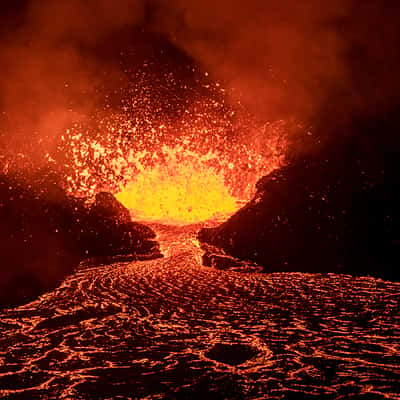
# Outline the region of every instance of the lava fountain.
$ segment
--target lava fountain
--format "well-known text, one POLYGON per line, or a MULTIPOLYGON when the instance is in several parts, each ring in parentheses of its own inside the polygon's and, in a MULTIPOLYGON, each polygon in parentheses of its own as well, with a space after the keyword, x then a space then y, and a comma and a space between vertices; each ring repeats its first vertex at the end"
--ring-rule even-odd
POLYGON ((234 212, 238 207, 238 199, 233 196, 226 185, 223 173, 214 167, 207 165, 209 161, 217 157, 211 153, 204 155, 199 155, 194 152, 186 151, 180 147, 173 148, 164 146, 162 150, 165 157, 165 162, 147 168, 142 166, 137 174, 116 196, 119 201, 132 211, 135 219, 156 220, 166 223, 179 224, 195 223, 212 219, 224 218, 234 212))
POLYGON ((213 220, 220 221, 230 216, 245 202, 252 198, 258 178, 281 166, 284 161, 284 147, 285 141, 281 131, 271 127, 271 133, 262 136, 263 143, 262 150, 241 140, 233 141, 212 131, 202 136, 187 132, 182 136, 169 136, 168 142, 160 134, 154 133, 147 142, 135 142, 131 139, 126 140, 120 129, 112 128, 110 132, 103 134, 101 142, 87 134, 78 134, 73 130, 69 130, 69 150, 72 154, 74 175, 67 176, 67 190, 72 193, 94 194, 102 189, 112 192, 120 202, 130 210, 135 220, 150 221, 178 225, 184 225, 213 220))
MULTIPOLYGON (((57 154, 49 156, 49 160, 70 168, 64 186, 71 193, 88 197, 104 190, 115 194, 118 200, 130 210, 135 220, 150 221, 179 225, 193 224, 204 221, 225 219, 231 215, 245 202, 252 198, 257 180, 283 164, 286 147, 287 127, 283 121, 267 124, 257 124, 239 107, 235 107, 225 104, 223 87, 217 84, 206 84, 207 92, 181 102, 172 113, 159 111, 158 102, 165 106, 169 102, 154 97, 155 87, 148 93, 147 87, 138 85, 130 92, 131 97, 123 103, 121 108, 96 117, 88 124, 76 123, 64 133, 57 154)), ((171 91, 180 85, 173 80, 171 91)))

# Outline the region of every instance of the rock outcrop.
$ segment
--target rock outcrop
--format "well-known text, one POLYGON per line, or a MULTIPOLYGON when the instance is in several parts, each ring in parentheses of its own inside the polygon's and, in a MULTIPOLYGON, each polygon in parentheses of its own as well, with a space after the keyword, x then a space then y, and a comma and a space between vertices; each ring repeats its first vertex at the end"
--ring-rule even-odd
MULTIPOLYGON (((331 272, 358 275, 369 275, 396 280, 400 278, 400 198, 398 191, 400 180, 400 170, 396 147, 382 141, 378 130, 369 135, 350 140, 340 146, 329 146, 319 153, 294 160, 287 166, 259 180, 255 197, 227 221, 218 227, 202 229, 199 233, 199 240, 222 249, 228 255, 260 264, 266 272, 282 271, 331 272)), ((380 126, 383 131, 390 127, 380 126)))
POLYGON ((69 196, 58 186, 51 184, 39 189, 30 187, 26 181, 12 179, 2 176, 0 180, 0 247, 2 260, 0 275, 0 306, 11 305, 27 301, 54 287, 85 258, 101 257, 103 262, 108 257, 123 255, 130 259, 153 258, 161 256, 158 243, 154 241, 155 234, 149 227, 131 221, 129 211, 109 193, 99 193, 92 205, 88 205, 85 200, 69 196))

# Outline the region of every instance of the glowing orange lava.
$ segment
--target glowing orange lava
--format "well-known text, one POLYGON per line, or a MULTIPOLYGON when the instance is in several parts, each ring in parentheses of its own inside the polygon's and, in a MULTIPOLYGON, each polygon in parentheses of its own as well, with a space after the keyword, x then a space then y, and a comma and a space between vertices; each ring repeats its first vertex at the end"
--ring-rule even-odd
POLYGON ((211 170, 195 170, 187 165, 182 165, 173 170, 157 166, 152 169, 138 175, 120 192, 116 196, 119 201, 132 211, 134 219, 155 220, 166 223, 181 224, 194 223, 220 217, 229 216, 238 208, 236 199, 230 194, 221 177, 211 170))
POLYGON ((283 154, 280 143, 281 137, 277 130, 273 130, 273 135, 264 135, 264 155, 242 143, 234 145, 227 140, 217 139, 222 151, 218 151, 215 144, 207 149, 196 144, 197 135, 189 135, 179 144, 161 144, 156 148, 133 153, 128 158, 128 168, 124 171, 125 179, 116 194, 117 199, 131 211, 134 220, 156 221, 169 224, 179 225, 210 221, 221 221, 226 219, 239 209, 242 203, 250 200, 254 194, 256 181, 261 177, 283 164, 283 154))
MULTIPOLYGON (((225 102, 225 91, 219 83, 201 86, 200 81, 196 83, 203 90, 195 96, 184 95, 175 106, 181 111, 171 114, 164 110, 166 103, 165 93, 157 97, 158 86, 146 86, 138 75, 132 78, 133 88, 122 102, 123 107, 97 114, 86 120, 74 123, 62 135, 55 154, 47 154, 47 161, 52 167, 61 166, 66 177, 63 185, 68 192, 89 199, 100 191, 107 191, 115 194, 118 200, 130 210, 134 220, 155 221, 179 225, 226 219, 254 195, 255 185, 259 178, 282 166, 285 158, 287 130, 286 122, 261 123, 252 119, 239 105, 234 106, 225 102)), ((167 88, 173 93, 183 89, 180 80, 173 80, 168 73, 167 88)))
POLYGON ((154 165, 153 167, 141 168, 139 172, 116 196, 119 201, 132 211, 133 219, 154 220, 166 223, 181 224, 187 224, 214 219, 226 218, 238 209, 238 203, 236 198, 230 194, 229 189, 226 185, 223 174, 211 166, 207 165, 210 157, 198 155, 192 152, 186 152, 180 147, 172 148, 164 147, 164 152, 167 156, 165 163, 154 165))

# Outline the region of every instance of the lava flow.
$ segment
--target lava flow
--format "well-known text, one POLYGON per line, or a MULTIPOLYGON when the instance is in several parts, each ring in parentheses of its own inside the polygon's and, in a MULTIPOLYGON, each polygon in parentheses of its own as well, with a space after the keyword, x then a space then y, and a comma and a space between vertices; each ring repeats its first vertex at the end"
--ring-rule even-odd
POLYGON ((184 399, 192 398, 235 399, 270 399, 309 398, 329 399, 340 398, 397 398, 400 324, 398 309, 400 285, 367 277, 361 278, 332 274, 278 273, 274 274, 242 273, 201 266, 201 252, 194 240, 198 226, 173 226, 151 225, 157 232, 164 258, 135 262, 116 262, 110 265, 82 265, 57 288, 29 304, 0 313, 0 395, 12 399, 30 398, 91 399, 97 398, 184 399))

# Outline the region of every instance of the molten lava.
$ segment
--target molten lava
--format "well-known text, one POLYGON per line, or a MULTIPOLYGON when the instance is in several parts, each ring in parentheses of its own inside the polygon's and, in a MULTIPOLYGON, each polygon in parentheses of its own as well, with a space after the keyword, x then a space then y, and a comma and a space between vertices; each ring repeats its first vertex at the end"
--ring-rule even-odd
POLYGON ((202 157, 189 157, 180 162, 174 153, 170 150, 167 164, 156 165, 151 168, 143 168, 116 196, 132 213, 134 219, 155 220, 166 223, 181 224, 195 223, 212 219, 225 218, 238 209, 237 199, 231 195, 225 183, 222 173, 204 164, 202 157))
POLYGON ((199 89, 196 96, 188 94, 181 81, 168 74, 166 87, 160 92, 160 85, 146 85, 140 76, 132 76, 132 90, 128 91, 119 108, 101 112, 81 121, 74 122, 62 135, 55 152, 46 154, 47 161, 52 170, 60 169, 65 179, 62 184, 69 193, 91 199, 100 191, 112 192, 131 212, 134 219, 183 225, 205 221, 225 219, 236 211, 242 203, 251 199, 255 190, 255 185, 259 178, 282 166, 285 158, 287 130, 286 122, 263 123, 257 122, 242 109, 240 105, 234 106, 225 102, 225 91, 219 83, 203 85, 197 80, 195 86, 199 89), (169 105, 167 93, 182 93, 180 100, 172 99, 169 105))

